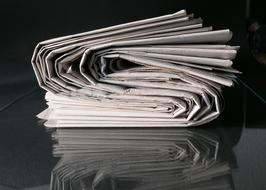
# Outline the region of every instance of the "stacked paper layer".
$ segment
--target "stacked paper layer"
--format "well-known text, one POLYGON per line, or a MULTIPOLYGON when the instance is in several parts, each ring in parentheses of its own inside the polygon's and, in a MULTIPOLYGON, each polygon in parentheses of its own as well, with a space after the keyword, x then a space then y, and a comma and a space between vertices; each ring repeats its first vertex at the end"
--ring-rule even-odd
POLYGON ((55 167, 52 173, 51 184, 51 190, 69 189, 89 189, 142 190, 170 190, 179 189, 216 190, 233 189, 231 178, 230 164, 225 160, 221 160, 219 153, 219 140, 214 134, 201 131, 175 130, 125 130, 115 130, 59 129, 53 135, 57 142, 54 153, 56 156, 61 155, 61 159, 55 167))
POLYGON ((217 118, 223 109, 223 103, 221 91, 223 86, 232 86, 235 74, 239 72, 232 68, 232 60, 236 55, 238 47, 225 45, 232 38, 232 33, 228 30, 222 30, 212 31, 212 27, 203 27, 201 19, 188 15, 184 9, 173 14, 132 22, 92 31, 48 40, 38 44, 33 55, 32 64, 40 86, 48 91, 46 98, 49 108, 40 114, 40 118, 48 120, 45 125, 49 127, 166 127, 191 126, 203 124, 217 118))

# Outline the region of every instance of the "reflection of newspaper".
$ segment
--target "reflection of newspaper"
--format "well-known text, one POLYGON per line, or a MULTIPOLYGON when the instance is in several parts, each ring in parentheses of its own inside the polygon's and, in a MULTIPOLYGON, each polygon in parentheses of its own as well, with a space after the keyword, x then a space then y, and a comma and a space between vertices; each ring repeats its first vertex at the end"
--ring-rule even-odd
POLYGON ((126 190, 165 190, 184 189, 191 190, 196 189, 201 190, 233 189, 230 167, 230 163, 221 157, 220 152, 221 143, 214 133, 184 129, 148 129, 144 130, 132 129, 128 130, 124 129, 58 129, 53 135, 56 141, 54 152, 55 156, 63 156, 54 168, 51 175, 51 190, 70 189, 107 189, 126 190))
POLYGON ((32 64, 40 86, 48 91, 46 98, 49 108, 40 114, 40 118, 47 119, 46 126, 51 127, 159 127, 189 126, 199 125, 210 121, 218 117, 223 108, 221 90, 222 86, 232 86, 236 71, 232 66, 231 60, 235 58, 238 47, 225 45, 233 36, 229 30, 212 31, 212 27, 202 27, 202 19, 197 19, 183 10, 173 14, 123 24, 74 35, 67 36, 49 40, 39 43, 36 48, 32 60, 32 64))

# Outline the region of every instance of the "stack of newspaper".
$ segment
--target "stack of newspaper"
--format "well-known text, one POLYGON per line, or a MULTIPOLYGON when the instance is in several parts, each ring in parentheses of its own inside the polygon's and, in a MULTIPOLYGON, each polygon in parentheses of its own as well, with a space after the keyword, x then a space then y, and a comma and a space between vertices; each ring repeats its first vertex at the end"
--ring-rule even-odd
POLYGON ((233 189, 232 178, 230 168, 230 163, 220 157, 220 139, 212 133, 206 133, 206 131, 200 131, 184 129, 83 129, 79 129, 57 129, 53 136, 57 142, 55 146, 54 154, 62 157, 53 170, 51 176, 51 190, 91 189, 136 190, 166 190, 183 189, 192 190, 196 189, 201 190, 216 190, 233 189))
POLYGON ((42 119, 49 120, 44 124, 48 127, 180 127, 200 125, 217 118, 223 109, 223 101, 221 91, 223 86, 231 87, 238 71, 232 68, 232 61, 235 57, 239 47, 226 45, 233 35, 229 29, 212 31, 212 27, 204 27, 200 18, 194 18, 192 14, 187 14, 184 9, 173 14, 122 24, 78 34, 61 37, 41 42, 36 47, 32 60, 33 67, 40 86, 47 91, 46 98, 49 108, 38 115, 42 119))

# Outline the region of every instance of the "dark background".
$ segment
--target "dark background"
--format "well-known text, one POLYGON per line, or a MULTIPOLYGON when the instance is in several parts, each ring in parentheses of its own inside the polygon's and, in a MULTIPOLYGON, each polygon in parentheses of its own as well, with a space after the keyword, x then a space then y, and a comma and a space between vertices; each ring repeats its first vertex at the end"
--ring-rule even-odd
MULTIPOLYGON (((37 85, 34 73, 31 67, 31 57, 35 46, 38 42, 52 38, 81 32, 135 20, 147 18, 176 12, 181 9, 186 9, 190 13, 195 13, 195 17, 202 17, 206 26, 213 26, 214 29, 223 29, 228 28, 232 30, 234 35, 230 45, 239 45, 241 48, 233 66, 243 72, 239 77, 244 83, 250 87, 265 100, 266 91, 265 84, 266 65, 257 63, 249 51, 247 27, 247 21, 251 20, 254 21, 259 20, 262 24, 266 22, 266 16, 262 0, 250 0, 250 17, 246 18, 246 0, 212 0, 208 1, 204 0, 200 1, 192 0, 136 0, 132 1, 120 0, 85 0, 65 1, 48 0, 44 1, 32 0, 0 0, 0 7, 1 39, 0 48, 0 106, 4 106, 8 103, 37 85), (23 88, 20 83, 24 83, 23 88)), ((257 113, 262 113, 259 107, 257 112, 252 112, 255 118, 257 113)), ((256 103, 260 105, 261 101, 254 103, 257 110, 256 103)), ((255 106, 252 102, 251 106, 255 106)))
MULTIPOLYGON (((232 44, 241 46, 240 55, 246 54, 246 39, 245 0, 204 1, 180 0, 153 0, 149 1, 137 0, 132 1, 118 0, 93 0, 82 1, 78 0, 72 1, 64 1, 48 0, 44 1, 32 0, 0 0, 0 7, 1 31, 0 56, 1 64, 0 75, 1 79, 0 84, 11 82, 18 80, 32 80, 33 74, 30 61, 35 45, 41 41, 52 38, 86 31, 94 29, 140 19, 172 13, 182 9, 187 9, 187 11, 203 18, 205 25, 212 25, 215 29, 230 28, 234 33, 232 44)), ((248 63, 238 63, 239 68, 245 67, 248 63)))
MULTIPOLYGON (((239 77, 247 86, 240 84, 235 87, 239 90, 225 89, 225 96, 227 107, 221 119, 228 127, 232 126, 237 115, 246 114, 249 125, 245 127, 265 128, 265 105, 258 95, 265 99, 266 91, 265 85, 266 81, 266 65, 257 63, 249 50, 247 26, 249 21, 259 20, 262 24, 266 24, 263 2, 251 0, 251 17, 246 19, 246 0, 200 0, 136 0, 132 1, 124 0, 82 0, 64 1, 48 0, 44 1, 30 0, 0 0, 0 67, 0 108, 6 108, 0 111, 0 184, 18 187, 24 187, 37 182, 41 184, 48 183, 50 172, 56 161, 51 156, 52 145, 49 139, 50 134, 45 133, 45 129, 37 126, 35 115, 44 109, 43 92, 36 95, 27 95, 37 84, 31 65, 31 57, 34 49, 38 42, 52 38, 86 31, 112 25, 176 12, 181 9, 186 9, 190 13, 195 13, 195 17, 202 17, 206 26, 211 26, 215 29, 223 29, 228 28, 232 30, 234 35, 230 45, 240 45, 241 47, 233 66, 244 73, 239 77), (10 107, 11 103, 19 97, 25 97, 26 94, 27 100, 14 102, 17 103, 10 107), (243 95, 246 101, 243 105, 243 95)), ((250 142, 246 141, 243 146, 243 151, 250 142)), ((246 159, 242 165, 247 166, 246 159)), ((241 131, 238 125, 237 131, 241 131)), ((261 184, 265 181, 261 178, 261 184)), ((265 164, 264 159, 260 162, 265 164)), ((254 139, 252 135, 249 140, 254 139)), ((227 132, 230 136, 231 131, 227 132)), ((243 180, 242 176, 239 181, 243 180)), ((252 143, 256 146, 256 142, 252 143)))
MULTIPOLYGON (((235 63, 235 67, 244 72, 244 76, 250 76, 262 71, 263 69, 265 74, 265 67, 254 63, 248 50, 245 13, 246 11, 246 2, 243 0, 198 1, 186 0, 136 0, 132 1, 118 0, 87 0, 64 1, 48 0, 44 1, 32 0, 22 1, 24 0, 0 0, 0 7, 1 31, 0 56, 1 65, 0 74, 0 85, 26 81, 35 81, 34 75, 30 62, 33 51, 36 44, 41 41, 52 38, 86 31, 94 29, 140 19, 172 13, 184 8, 190 13, 195 13, 195 17, 203 17, 205 25, 211 25, 216 29, 230 28, 234 33, 231 45, 240 45, 241 49, 238 57, 235 63)), ((265 21, 265 17, 262 2, 251 0, 251 17, 265 21)), ((252 84, 257 82, 252 79, 248 79, 252 84)), ((265 78, 261 78, 257 81, 265 80, 265 78)))

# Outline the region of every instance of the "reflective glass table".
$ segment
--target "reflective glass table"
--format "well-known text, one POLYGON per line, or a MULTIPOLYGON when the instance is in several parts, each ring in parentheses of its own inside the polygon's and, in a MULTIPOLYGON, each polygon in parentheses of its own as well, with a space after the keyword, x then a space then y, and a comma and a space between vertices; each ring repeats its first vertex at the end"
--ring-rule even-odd
POLYGON ((61 135, 72 134, 71 130, 48 130, 43 126, 43 122, 37 119, 36 115, 45 108, 44 91, 38 88, 33 81, 7 85, 1 87, 6 93, 1 96, 0 124, 1 128, 0 139, 0 189, 7 190, 17 189, 32 190, 48 190, 50 186, 54 189, 109 189, 205 189, 230 189, 243 190, 256 189, 260 190, 266 189, 266 120, 265 103, 248 88, 240 84, 231 89, 225 89, 225 95, 226 105, 225 110, 217 120, 203 126, 192 128, 182 128, 164 129, 160 128, 146 129, 88 129, 76 132, 76 137, 72 136, 72 141, 61 135), (79 134, 83 135, 83 141, 79 139, 79 134))

